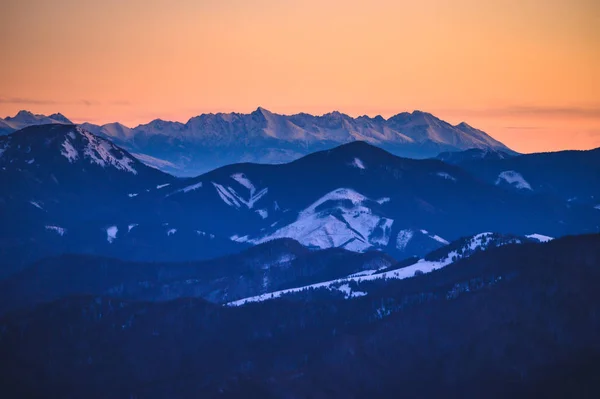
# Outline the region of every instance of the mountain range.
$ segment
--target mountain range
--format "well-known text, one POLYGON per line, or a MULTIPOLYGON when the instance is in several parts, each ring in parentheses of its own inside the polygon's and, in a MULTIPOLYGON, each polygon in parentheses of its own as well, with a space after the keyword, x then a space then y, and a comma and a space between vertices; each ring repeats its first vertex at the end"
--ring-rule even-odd
POLYGON ((246 249, 239 253, 205 261, 185 262, 128 262, 117 259, 86 255, 64 255, 42 259, 26 269, 0 282, 0 313, 31 307, 67 296, 82 295, 109 295, 114 298, 160 302, 189 297, 200 297, 214 303, 237 305, 274 299, 313 290, 324 290, 336 293, 343 292, 348 298, 358 296, 349 286, 379 279, 401 279, 442 268, 480 252, 505 245, 546 242, 552 238, 539 235, 523 237, 493 233, 483 233, 466 237, 443 246, 421 258, 413 257, 399 262, 382 251, 354 252, 339 248, 312 250, 289 238, 277 239, 246 249))
MULTIPOLYGON (((458 166, 431 159, 417 160, 398 157, 364 142, 354 142, 304 157, 288 164, 264 165, 246 163, 229 165, 194 178, 177 178, 145 165, 125 150, 75 125, 53 124, 29 127, 0 138, 0 180, 5 188, 0 197, 0 209, 3 219, 0 248, 6 262, 1 274, 12 273, 43 257, 68 252, 102 255, 137 261, 181 261, 205 259, 230 253, 277 238, 292 238, 309 247, 322 249, 336 247, 362 252, 373 249, 383 250, 398 258, 423 255, 458 238, 486 231, 524 235, 537 233, 553 237, 598 231, 600 215, 593 202, 570 202, 544 191, 516 189, 502 180, 485 182, 458 166)), ((549 187, 561 176, 542 175, 549 187)))
MULTIPOLYGON (((501 151, 511 155, 516 153, 487 134, 464 123, 452 125, 428 113, 419 111, 401 113, 389 118, 361 116, 356 118, 337 112, 316 116, 304 113, 292 115, 279 115, 260 107, 250 114, 231 113, 203 114, 192 118, 185 123, 157 120, 131 128, 117 122, 101 125, 82 123, 81 127, 94 134, 110 140, 130 152, 147 164, 178 176, 193 176, 229 164, 243 162, 276 163, 290 162, 312 152, 327 149, 354 141, 364 141, 377 146, 399 156, 414 158, 426 158, 433 157, 444 151, 460 151, 474 148, 501 151)), ((51 123, 71 123, 63 115, 55 114, 48 117, 21 110, 15 117, 8 117, 0 121, 0 134, 7 133, 32 125, 51 123)))
POLYGON ((59 113, 56 113, 49 116, 38 114, 34 114, 25 110, 21 110, 13 117, 0 118, 0 135, 5 135, 29 126, 48 124, 72 124, 72 122, 63 115, 59 113))

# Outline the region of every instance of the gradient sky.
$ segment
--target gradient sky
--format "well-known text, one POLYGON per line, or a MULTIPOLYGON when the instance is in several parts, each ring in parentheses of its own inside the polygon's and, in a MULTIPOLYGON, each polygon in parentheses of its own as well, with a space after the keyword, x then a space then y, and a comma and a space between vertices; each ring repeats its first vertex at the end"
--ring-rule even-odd
POLYGON ((385 118, 400 112, 418 109, 430 112, 454 124, 464 120, 521 152, 600 147, 600 2, 596 0, 425 0, 413 1, 391 0, 298 0, 0 0, 0 116, 13 115, 22 108, 38 113, 61 112, 76 122, 108 123, 117 120, 131 126, 158 118, 183 121, 203 112, 250 112, 260 105, 277 113, 307 112, 321 114, 337 109, 353 116, 382 114, 385 118))

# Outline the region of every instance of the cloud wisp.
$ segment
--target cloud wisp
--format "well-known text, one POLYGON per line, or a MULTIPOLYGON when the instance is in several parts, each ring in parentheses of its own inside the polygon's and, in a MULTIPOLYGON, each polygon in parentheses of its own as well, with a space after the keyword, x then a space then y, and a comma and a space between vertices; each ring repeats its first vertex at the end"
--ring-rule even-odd
POLYGON ((0 104, 9 104, 32 105, 82 105, 90 107, 95 106, 107 105, 120 106, 129 106, 132 104, 128 101, 120 100, 107 102, 105 103, 98 101, 94 100, 84 99, 72 101, 60 101, 54 100, 42 99, 19 97, 0 97, 0 104))

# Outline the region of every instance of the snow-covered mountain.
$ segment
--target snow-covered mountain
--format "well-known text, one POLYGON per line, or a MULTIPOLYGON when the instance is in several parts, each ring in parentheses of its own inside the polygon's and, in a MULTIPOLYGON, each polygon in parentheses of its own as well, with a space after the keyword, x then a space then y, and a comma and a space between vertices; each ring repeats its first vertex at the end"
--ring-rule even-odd
MULTIPOLYGON (((425 248, 434 248, 448 243, 446 240, 423 229, 417 230, 404 229, 394 234, 395 242, 391 242, 393 220, 382 215, 386 213, 381 211, 381 206, 391 199, 387 197, 373 200, 351 189, 345 188, 339 188, 326 194, 299 212, 295 220, 281 227, 276 223, 254 237, 234 235, 230 238, 235 241, 256 244, 267 242, 274 239, 287 237, 295 239, 308 247, 324 249, 324 248, 339 247, 354 251, 362 252, 374 248, 392 247, 394 253, 411 253, 409 245, 416 241, 421 241, 421 245, 428 244, 425 248)), ((268 210, 261 209, 257 211, 264 219, 268 218, 268 210)))
MULTIPOLYGON (((43 175, 53 175, 52 180, 59 184, 64 182, 57 181, 62 177, 62 173, 84 175, 89 174, 89 184, 97 184, 99 181, 93 181, 95 177, 100 177, 100 181, 105 180, 115 172, 129 177, 139 175, 157 177, 170 180, 174 178, 145 165, 125 150, 117 146, 107 139, 97 136, 78 126, 70 124, 49 124, 29 126, 12 134, 0 137, 0 167, 4 175, 12 173, 19 173, 30 179, 40 180, 43 175), (101 172, 102 176, 94 176, 101 172)), ((68 178, 73 179, 73 175, 68 178)))
POLYGON ((4 152, 0 159, 0 178, 6 190, 0 196, 0 210, 6 223, 2 227, 2 245, 8 263, 23 265, 40 257, 66 252, 87 253, 138 261, 203 260, 278 238, 290 238, 314 249, 341 248, 354 251, 382 250, 399 259, 423 255, 461 237, 487 231, 525 235, 533 232, 555 237, 570 234, 595 231, 600 223, 600 212, 545 195, 536 196, 525 190, 507 190, 501 185, 483 182, 457 166, 431 159, 419 160, 400 158, 367 143, 358 141, 309 155, 291 163, 279 165, 233 164, 193 178, 179 179, 145 165, 120 147, 81 128, 70 125, 46 125, 27 128, 2 138, 0 145, 4 152))
POLYGON ((177 174, 192 175, 231 163, 244 162, 277 163, 288 162, 314 151, 325 149, 353 141, 364 141, 388 150, 397 155, 421 158, 433 156, 442 151, 456 151, 472 148, 495 149, 511 152, 508 148, 481 131, 472 128, 464 123, 454 126, 425 112, 402 113, 388 119, 364 116, 356 118, 337 112, 316 116, 307 114, 283 115, 272 113, 262 107, 249 114, 205 114, 191 118, 186 124, 157 120, 132 129, 132 138, 118 143, 131 151, 167 161, 176 166, 176 170, 166 169, 177 174))
MULTIPOLYGON (((109 139, 137 156, 143 161, 164 171, 181 176, 193 176, 227 164, 243 162, 276 163, 288 162, 310 153, 354 141, 364 141, 380 147, 400 156, 416 158, 432 157, 444 151, 460 151, 473 148, 513 153, 510 149, 482 131, 463 123, 454 126, 428 113, 419 111, 401 113, 389 118, 361 116, 354 118, 336 111, 320 116, 302 113, 293 115, 280 115, 260 107, 250 114, 231 113, 203 114, 189 119, 186 123, 157 120, 131 128, 116 122, 100 126, 88 123, 81 124, 86 130, 109 139)), ((25 122, 30 120, 32 124, 57 122, 50 117, 34 116, 23 111, 14 118, 7 118, 4 122, 12 124, 8 129, 17 129, 25 126, 25 122), (21 120, 18 125, 12 122, 15 118, 21 120)))
POLYGON ((31 126, 55 123, 62 124, 72 124, 72 122, 63 115, 59 113, 56 113, 48 116, 40 114, 34 114, 25 110, 21 110, 13 117, 0 118, 0 135, 4 134, 8 134, 26 127, 31 126))
POLYGON ((84 123, 79 126, 84 129, 98 136, 102 136, 108 138, 115 143, 132 139, 133 135, 133 130, 130 128, 118 122, 114 122, 100 126, 89 123, 84 123))
POLYGON ((72 247, 90 248, 91 243, 81 243, 92 231, 101 234, 106 218, 113 221, 115 215, 127 212, 127 194, 176 180, 171 176, 147 166, 118 146, 75 125, 52 124, 31 126, 0 138, 0 217, 3 221, 0 227, 1 246, 6 262, 17 252, 24 256, 23 260, 44 254, 46 250, 63 251, 70 247, 61 245, 60 241, 70 241, 72 247), (41 245, 38 250, 26 249, 31 245, 41 245))
POLYGON ((260 107, 255 111, 249 114, 230 113, 204 114, 192 118, 186 123, 156 120, 133 129, 135 133, 141 133, 147 136, 161 135, 179 139, 208 141, 217 146, 227 146, 239 140, 246 142, 253 139, 266 139, 270 138, 287 142, 301 142, 307 144, 323 141, 330 141, 336 143, 344 143, 352 141, 364 141, 374 144, 396 143, 405 144, 423 144, 429 141, 439 145, 463 149, 472 148, 507 148, 483 132, 473 128, 464 123, 454 126, 443 121, 428 113, 417 111, 395 115, 387 120, 379 116, 372 118, 365 116, 354 118, 338 112, 334 112, 319 116, 306 114, 280 115, 260 107))

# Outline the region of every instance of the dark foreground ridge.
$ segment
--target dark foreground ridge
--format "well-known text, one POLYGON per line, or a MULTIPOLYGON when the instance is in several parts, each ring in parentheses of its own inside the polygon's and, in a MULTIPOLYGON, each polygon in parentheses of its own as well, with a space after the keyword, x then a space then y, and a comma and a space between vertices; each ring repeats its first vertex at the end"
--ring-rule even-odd
POLYGON ((0 367, 4 370, 0 389, 4 397, 117 398, 220 397, 596 397, 600 392, 597 376, 600 369, 600 293, 596 287, 600 275, 600 234, 562 238, 545 244, 510 245, 481 252, 438 271, 405 280, 372 282, 368 296, 347 300, 318 294, 229 308, 197 299, 181 299, 163 303, 132 302, 101 297, 70 297, 24 312, 14 313, 0 321, 0 367))

